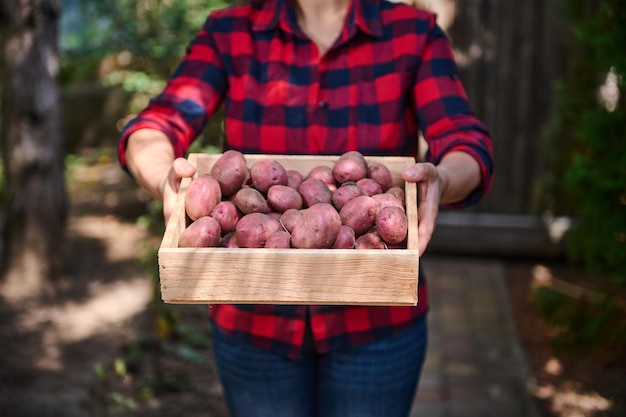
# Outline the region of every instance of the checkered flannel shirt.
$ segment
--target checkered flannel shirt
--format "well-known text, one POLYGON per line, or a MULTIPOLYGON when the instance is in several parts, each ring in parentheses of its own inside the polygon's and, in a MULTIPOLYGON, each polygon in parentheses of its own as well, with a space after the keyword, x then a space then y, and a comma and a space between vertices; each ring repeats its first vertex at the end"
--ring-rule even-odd
MULTIPOLYGON (((492 149, 488 130, 474 115, 460 80, 449 41, 435 20, 435 15, 411 6, 379 0, 353 0, 340 36, 323 56, 298 26, 293 0, 265 0, 215 11, 210 14, 163 91, 123 131, 119 144, 120 163, 125 167, 125 146, 128 136, 137 129, 150 128, 164 131, 171 141, 177 156, 183 156, 219 106, 224 108, 225 149, 235 149, 245 153, 312 154, 340 154, 349 150, 358 150, 367 155, 418 155, 418 130, 421 130, 428 145, 426 159, 435 164, 449 151, 464 151, 474 157, 481 167, 482 179, 480 186, 465 200, 453 206, 464 207, 476 203, 489 190, 492 180, 492 149)), ((300 356, 306 324, 310 325, 317 351, 324 352, 374 341, 408 328, 428 310, 426 283, 422 274, 418 288, 419 304, 415 307, 357 306, 213 305, 209 314, 219 330, 237 339, 290 358, 300 356)))

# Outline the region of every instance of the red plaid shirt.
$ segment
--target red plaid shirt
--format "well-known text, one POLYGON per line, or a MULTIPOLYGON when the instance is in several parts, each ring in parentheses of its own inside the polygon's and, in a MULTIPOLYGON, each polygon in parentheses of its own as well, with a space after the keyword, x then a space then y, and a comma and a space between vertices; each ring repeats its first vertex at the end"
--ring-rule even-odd
MULTIPOLYGON (((293 0, 267 0, 213 12, 188 49, 187 53, 163 92, 127 126, 120 139, 120 162, 125 166, 124 150, 128 135, 141 128, 160 129, 168 135, 178 156, 183 156, 219 105, 224 105, 225 149, 238 149, 245 153, 338 154, 355 149, 369 155, 417 155, 419 128, 428 144, 427 160, 437 164, 445 153, 455 150, 466 151, 479 162, 482 172, 481 186, 464 201, 454 206, 463 207, 477 202, 489 188, 492 180, 491 142, 487 128, 474 117, 460 81, 448 39, 436 24, 434 15, 410 6, 378 0, 355 0, 347 16, 344 27, 336 43, 322 56, 298 26, 293 0)), ((370 342, 408 328, 429 309, 423 273, 419 283, 419 303, 417 307, 214 305, 209 314, 220 330, 248 343, 294 359, 300 354, 307 320, 310 324, 316 346, 320 352, 370 342)))

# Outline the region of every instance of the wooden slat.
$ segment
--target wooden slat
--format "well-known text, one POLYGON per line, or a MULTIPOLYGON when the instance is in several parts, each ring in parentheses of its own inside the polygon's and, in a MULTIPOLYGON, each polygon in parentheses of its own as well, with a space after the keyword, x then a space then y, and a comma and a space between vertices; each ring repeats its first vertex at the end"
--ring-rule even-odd
POLYGON ((162 292, 164 301, 170 303, 221 303, 322 304, 415 305, 417 301, 417 258, 411 259, 414 254, 402 250, 370 251, 341 250, 261 249, 239 249, 235 250, 199 248, 195 249, 162 249, 159 253, 162 292), (385 273, 381 275, 381 266, 385 267, 385 273))

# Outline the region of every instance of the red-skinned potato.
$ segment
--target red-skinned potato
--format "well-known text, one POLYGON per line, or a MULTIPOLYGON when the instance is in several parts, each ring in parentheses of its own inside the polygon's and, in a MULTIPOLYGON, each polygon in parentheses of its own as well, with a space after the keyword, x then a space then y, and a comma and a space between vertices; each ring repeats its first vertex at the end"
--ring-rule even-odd
POLYGON ((392 175, 390 171, 387 166, 382 163, 378 162, 373 162, 368 165, 368 177, 372 179, 378 183, 381 187, 383 192, 385 192, 394 185, 392 175))
POLYGON ((382 240, 389 244, 395 245, 400 243, 405 240, 408 232, 408 220, 403 208, 390 206, 382 209, 376 217, 376 229, 382 240))
POLYGON ((372 196, 377 202, 380 210, 386 207, 393 206, 398 207, 404 211, 404 204, 395 197, 395 195, 388 193, 383 193, 381 194, 377 194, 372 196))
POLYGON ((289 209, 282 214, 279 220, 284 229, 288 232, 291 233, 295 224, 299 221, 302 216, 303 210, 289 209))
POLYGON ((353 229, 346 225, 342 225, 339 232, 337 237, 331 249, 354 249, 356 240, 356 237, 353 229))
POLYGON ((291 248, 291 238, 290 234, 283 230, 278 230, 270 235, 266 242, 264 247, 267 248, 283 249, 287 249, 291 248))
POLYGON ((357 184, 367 195, 372 196, 383 192, 382 187, 374 180, 370 178, 364 178, 356 182, 357 184))
POLYGON ((240 218, 241 218, 242 214, 232 201, 224 200, 217 204, 214 208, 211 213, 211 217, 215 218, 220 225, 223 234, 225 234, 234 231, 236 225, 240 218))
POLYGON ((190 220, 194 221, 201 217, 210 215, 214 207, 220 202, 222 197, 220 185, 215 178, 208 174, 204 174, 192 179, 185 194, 185 211, 190 220))
POLYGON ((289 209, 301 209, 303 206, 303 199, 300 193, 295 189, 285 185, 278 185, 280 184, 270 187, 267 193, 267 201, 271 208, 281 213, 289 209))
POLYGON ((310 178, 304 180, 300 186, 299 191, 302 196, 305 206, 310 207, 319 203, 323 203, 332 204, 332 197, 333 193, 323 181, 317 178, 310 178))
POLYGON ((349 226, 353 229, 357 236, 360 236, 370 230, 375 224, 376 216, 378 213, 378 204, 372 197, 366 196, 360 196, 354 198, 346 203, 339 212, 342 224, 349 226))
POLYGON ((297 190, 299 189, 300 185, 304 179, 302 174, 298 171, 294 170, 288 170, 287 173, 288 177, 287 186, 297 190))
POLYGON ((282 215, 282 213, 280 212, 274 211, 270 211, 267 213, 266 214, 274 219, 278 220, 279 221, 282 215))
POLYGON ((339 233, 341 226, 341 220, 339 215, 335 208, 330 204, 326 203, 319 203, 312 206, 302 213, 302 217, 294 227, 292 231, 291 243, 293 247, 300 249, 327 249, 332 247, 339 233))
POLYGON ((333 194, 332 201, 337 210, 340 210, 344 206, 346 202, 358 196, 367 195, 355 182, 346 182, 339 187, 333 194))
POLYGON ((251 187, 244 187, 235 194, 235 205, 243 214, 258 213, 266 213, 269 211, 269 207, 265 198, 261 193, 261 192, 251 187))
POLYGON ((333 168, 329 166, 321 165, 315 167, 307 174, 306 179, 312 178, 316 178, 321 180, 328 185, 335 185, 335 179, 333 173, 333 168))
POLYGON ((279 221, 263 213, 251 213, 242 217, 237 224, 234 238, 235 238, 238 245, 243 248, 262 248, 271 234, 282 229, 279 221))
POLYGON ((363 155, 357 151, 350 151, 342 154, 335 162, 333 166, 333 175, 338 184, 342 184, 349 181, 355 182, 367 176, 367 163, 363 155))
POLYGON ((272 185, 287 185, 288 179, 288 175, 286 169, 277 161, 270 159, 260 159, 251 166, 250 171, 251 183, 253 187, 262 193, 265 194, 272 185))
POLYGON ((239 248, 239 246, 237 243, 236 237, 236 233, 234 232, 230 232, 223 236, 220 246, 227 248, 239 248))
POLYGON ((404 189, 398 186, 394 186, 385 192, 392 195, 396 197, 403 205, 404 207, 405 203, 405 193, 404 189))
POLYGON ((380 250, 383 249, 387 249, 387 246, 381 238, 376 232, 370 232, 360 236, 356 239, 355 248, 358 249, 376 249, 380 250))
POLYGON ((221 188, 222 196, 229 196, 237 192, 244 184, 250 175, 244 155, 241 152, 233 150, 227 150, 217 159, 211 168, 209 173, 219 182, 221 188))
POLYGON ((216 219, 208 216, 204 216, 199 218, 188 226, 180 235, 178 241, 178 247, 184 248, 203 247, 219 247, 221 240, 221 231, 220 226, 216 219))

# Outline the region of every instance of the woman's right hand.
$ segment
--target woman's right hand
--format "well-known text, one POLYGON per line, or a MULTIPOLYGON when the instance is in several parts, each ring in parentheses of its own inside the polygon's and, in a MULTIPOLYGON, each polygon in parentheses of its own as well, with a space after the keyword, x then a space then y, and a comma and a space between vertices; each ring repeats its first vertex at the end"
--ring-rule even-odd
POLYGON ((188 177, 192 177, 196 172, 196 168, 184 158, 180 157, 174 160, 168 174, 162 183, 161 190, 163 205, 163 212, 165 224, 167 225, 175 204, 182 179, 188 177))
POLYGON ((166 225, 172 213, 182 178, 194 176, 196 168, 184 158, 180 157, 176 158, 171 142, 163 132, 158 130, 145 128, 137 130, 130 135, 127 141, 125 152, 127 168, 133 177, 141 187, 149 192, 154 198, 163 203, 164 220, 166 225))

